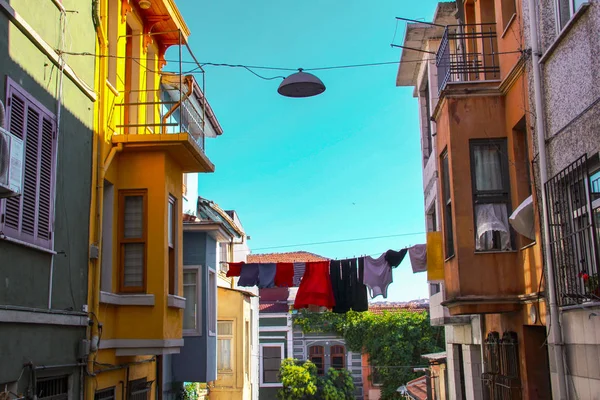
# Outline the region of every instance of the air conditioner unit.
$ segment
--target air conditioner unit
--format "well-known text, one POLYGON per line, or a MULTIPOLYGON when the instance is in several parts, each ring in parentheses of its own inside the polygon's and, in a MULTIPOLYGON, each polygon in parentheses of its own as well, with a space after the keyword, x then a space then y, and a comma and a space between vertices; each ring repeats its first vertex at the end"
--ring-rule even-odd
POLYGON ((23 141, 4 129, 0 127, 0 198, 12 197, 21 195, 22 191, 23 161, 24 153, 23 141))

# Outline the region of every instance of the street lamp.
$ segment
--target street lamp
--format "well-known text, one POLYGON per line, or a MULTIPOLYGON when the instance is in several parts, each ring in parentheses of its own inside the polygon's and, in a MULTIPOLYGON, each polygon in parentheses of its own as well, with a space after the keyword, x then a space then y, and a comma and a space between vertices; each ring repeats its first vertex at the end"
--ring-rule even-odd
POLYGON ((326 87, 320 79, 314 75, 304 72, 302 68, 299 68, 297 72, 285 78, 278 88, 278 93, 284 96, 298 98, 309 97, 321 94, 325 91, 326 87))

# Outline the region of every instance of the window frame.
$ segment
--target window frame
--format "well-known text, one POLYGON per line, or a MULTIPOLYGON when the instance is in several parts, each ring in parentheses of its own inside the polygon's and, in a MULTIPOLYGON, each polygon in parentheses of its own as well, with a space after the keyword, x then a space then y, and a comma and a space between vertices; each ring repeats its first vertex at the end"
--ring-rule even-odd
POLYGON ((178 274, 178 234, 178 202, 176 197, 170 194, 169 194, 167 206, 167 242, 168 264, 168 290, 170 295, 178 295, 178 284, 177 280, 178 274))
POLYGON ((576 8, 575 5, 576 0, 556 0, 554 1, 556 28, 556 33, 559 34, 566 28, 569 22, 581 7, 581 5, 586 1, 582 1, 576 8), (564 25, 563 23, 560 10, 561 1, 569 1, 569 13, 568 17, 564 21, 564 25))
POLYGON ((208 271, 207 286, 208 298, 207 303, 208 307, 207 314, 207 328, 209 336, 217 336, 217 317, 218 295, 217 283, 218 279, 216 269, 208 267, 208 271))
POLYGON ((4 199, 0 199, 0 229, 7 237, 25 245, 30 245, 45 250, 53 250, 53 243, 55 211, 55 196, 57 172, 57 163, 56 159, 57 145, 56 116, 44 106, 26 90, 8 76, 6 76, 6 130, 23 140, 23 148, 24 156, 23 163, 22 192, 21 196, 4 199), (28 213, 23 212, 24 200, 27 195, 26 165, 28 156, 28 142, 30 134, 28 127, 30 109, 38 116, 38 125, 36 133, 37 149, 35 156, 37 163, 35 169, 36 176, 29 181, 35 179, 35 187, 30 195, 35 196, 32 233, 23 231, 23 216, 28 213), (49 180, 47 190, 47 210, 43 210, 39 200, 40 196, 42 177, 42 166, 44 155, 43 147, 44 143, 44 123, 49 124, 51 136, 50 143, 50 153, 45 156, 50 158, 50 165, 49 180), (14 97, 18 98, 23 104, 23 125, 20 132, 14 131, 11 127, 13 120, 14 97), (18 207, 18 213, 12 218, 16 218, 16 227, 9 224, 9 207, 13 208, 18 207), (48 238, 40 237, 40 223, 48 226, 48 238), (42 220, 40 214, 41 210, 45 215, 47 211, 47 220, 42 220))
POLYGON ((325 358, 325 347, 322 345, 311 345, 308 349, 308 357, 310 361, 314 363, 317 367, 317 376, 324 376, 326 371, 325 358), (321 369, 319 369, 318 365, 312 360, 315 358, 320 358, 321 360, 321 369), (313 348, 322 350, 322 352, 313 354, 312 351, 313 348), (321 371, 321 373, 318 372, 321 371))
MULTIPOLYGON (((183 275, 185 272, 194 271, 196 272, 196 306, 197 310, 196 315, 196 328, 192 329, 187 328, 183 327, 183 336, 202 336, 203 329, 202 320, 203 315, 202 292, 202 272, 203 270, 201 265, 184 265, 183 270, 183 275)), ((183 287, 186 287, 185 279, 183 279, 183 287)), ((188 299, 186 297, 186 308, 188 303, 188 299)), ((184 316, 185 314, 185 308, 184 310, 184 316)))
POLYGON ((235 356, 234 358, 235 350, 235 320, 231 319, 222 319, 217 321, 217 374, 233 374, 235 369, 235 356), (219 351, 218 340, 230 340, 230 350, 229 363, 231 368, 227 369, 218 369, 219 351), (218 327, 219 323, 231 323, 231 334, 225 335, 218 333, 218 327))
POLYGON ((267 347, 280 348, 281 360, 283 362, 285 355, 284 351, 285 347, 284 343, 260 343, 260 360, 259 364, 260 370, 259 372, 260 376, 260 387, 281 387, 284 385, 280 382, 264 382, 264 348, 267 347))
POLYGON ((107 388, 99 389, 95 390, 94 396, 94 400, 116 400, 116 386, 112 386, 107 388), (99 397, 99 395, 106 393, 110 393, 108 392, 112 392, 112 397, 99 397))
POLYGON ((346 347, 342 345, 332 345, 329 350, 330 364, 330 368, 339 369, 346 369, 347 366, 346 347), (334 358, 337 357, 341 357, 342 359, 342 367, 338 368, 334 366, 334 358), (334 353, 334 349, 341 349, 344 350, 340 353, 334 353))
POLYGON ((445 261, 455 256, 455 249, 452 214, 452 197, 450 185, 450 166, 448 150, 447 147, 442 153, 440 157, 440 166, 442 170, 442 177, 441 181, 442 187, 443 214, 444 232, 444 252, 445 261))
POLYGON ((66 400, 71 398, 72 394, 72 375, 54 375, 52 376, 37 377, 36 392, 35 394, 39 400, 66 400), (40 388, 43 383, 50 381, 56 381, 51 386, 56 389, 57 383, 62 384, 66 384, 66 391, 59 394, 54 394, 47 396, 40 396, 44 390, 40 388))
POLYGON ((119 266, 119 292, 124 293, 145 293, 147 289, 147 276, 148 228, 148 189, 120 189, 118 195, 119 196, 118 203, 118 236, 119 266), (124 245, 131 243, 140 243, 144 244, 144 257, 142 269, 142 286, 136 287, 126 287, 124 284, 124 275, 125 271, 124 260, 125 253, 124 249, 124 245), (125 203, 125 197, 136 197, 142 195, 143 201, 142 220, 143 218, 142 234, 142 238, 124 238, 124 225, 125 203))
POLYGON ((473 216, 474 244, 476 253, 497 252, 513 251, 515 247, 513 229, 508 222, 508 232, 510 243, 510 249, 506 250, 495 248, 487 250, 476 250, 477 232, 476 205, 483 204, 505 204, 507 209, 507 223, 512 211, 510 176, 508 153, 508 138, 504 137, 501 138, 469 139, 470 170, 472 194, 473 216), (494 145, 500 154, 502 182, 503 186, 503 190, 477 190, 476 186, 475 153, 474 149, 480 145, 494 145))

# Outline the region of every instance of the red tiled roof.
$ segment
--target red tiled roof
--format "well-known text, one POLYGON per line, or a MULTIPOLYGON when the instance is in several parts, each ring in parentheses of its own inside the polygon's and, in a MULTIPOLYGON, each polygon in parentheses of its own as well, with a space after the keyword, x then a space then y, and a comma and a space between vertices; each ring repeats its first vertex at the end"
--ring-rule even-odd
POLYGON ((426 376, 422 376, 411 381, 406 384, 406 388, 411 396, 418 400, 427 400, 427 380, 426 376))
POLYGON ((260 303, 259 306, 259 312, 262 313, 284 313, 289 311, 289 307, 286 303, 274 302, 271 302, 267 303, 260 303))
POLYGON ((386 303, 380 305, 376 303, 370 303, 369 306, 369 312, 376 314, 381 314, 385 311, 391 313, 403 311, 410 311, 419 312, 423 311, 428 310, 428 307, 422 304, 408 303, 386 303))
POLYGON ((329 260, 328 258, 312 253, 304 251, 300 251, 296 252, 273 253, 259 254, 251 254, 247 256, 247 263, 265 263, 288 262, 300 262, 321 261, 325 261, 329 260))

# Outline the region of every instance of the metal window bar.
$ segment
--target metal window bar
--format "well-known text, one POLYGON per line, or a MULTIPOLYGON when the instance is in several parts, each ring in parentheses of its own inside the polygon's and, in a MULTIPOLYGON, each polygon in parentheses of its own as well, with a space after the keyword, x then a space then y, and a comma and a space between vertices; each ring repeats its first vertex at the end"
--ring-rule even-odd
MULTIPOLYGON (((130 38, 137 38, 145 35, 154 36, 169 33, 177 33, 179 38, 176 44, 178 57, 176 68, 171 68, 177 72, 166 73, 158 70, 154 71, 151 66, 143 66, 139 54, 133 54, 132 59, 124 62, 132 61, 139 70, 139 76, 150 72, 159 75, 161 88, 132 88, 122 91, 113 106, 112 115, 116 117, 115 122, 116 134, 147 134, 170 133, 189 133, 201 149, 205 150, 205 130, 207 114, 207 102, 205 96, 205 71, 193 53, 187 42, 182 37, 181 31, 175 31, 153 32, 149 33, 135 32, 131 34, 118 36, 118 40, 126 40, 130 38), (184 75, 183 68, 184 46, 186 50, 186 56, 190 57, 196 65, 193 70, 202 75, 202 80, 197 82, 201 92, 200 99, 193 99, 194 92, 188 99, 186 86, 193 75, 184 75), (177 77, 178 84, 176 88, 178 100, 174 100, 162 98, 163 90, 163 75, 173 75, 177 77), (147 107, 153 107, 155 112, 159 109, 159 122, 148 116, 147 107), (164 105, 168 111, 178 104, 180 104, 174 113, 163 120, 166 114, 163 110, 164 105), (156 101, 147 101, 151 94, 155 92, 156 101)), ((117 75, 118 80, 124 85, 126 80, 124 74, 124 70, 118 70, 117 75)))
POLYGON ((446 27, 436 55, 436 64, 438 71, 438 91, 442 92, 450 82, 464 82, 499 79, 500 73, 497 46, 497 35, 495 31, 495 23, 451 25, 446 27))
POLYGON ((111 387, 109 388, 108 388, 96 391, 94 398, 94 400, 115 400, 115 387, 111 387))
POLYGON ((598 216, 599 208, 592 209, 592 194, 587 161, 588 156, 584 155, 553 177, 545 185, 545 189, 548 200, 548 209, 547 214, 550 230, 550 251, 555 268, 556 288, 559 306, 573 305, 587 301, 600 299, 600 291, 598 287, 599 246, 597 238, 598 233, 594 223, 598 216))
POLYGON ((147 400, 151 397, 149 395, 151 390, 153 381, 149 381, 145 378, 135 380, 129 381, 128 387, 128 400, 147 400))
POLYGON ((37 380, 36 385, 36 392, 38 400, 67 400, 69 396, 69 376, 61 376, 59 377, 55 377, 41 378, 37 380))

